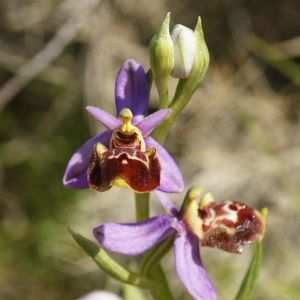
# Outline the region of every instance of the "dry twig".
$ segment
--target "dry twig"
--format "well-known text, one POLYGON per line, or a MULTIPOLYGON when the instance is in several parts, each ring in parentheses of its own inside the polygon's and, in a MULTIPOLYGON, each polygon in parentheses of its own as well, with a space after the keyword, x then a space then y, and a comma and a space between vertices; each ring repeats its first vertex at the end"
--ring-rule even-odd
POLYGON ((101 0, 87 0, 85 1, 80 1, 76 11, 71 16, 58 30, 53 38, 46 44, 44 48, 29 61, 19 69, 16 75, 5 83, 0 90, 0 112, 8 102, 16 95, 34 78, 57 58, 62 53, 64 49, 75 37, 79 31, 87 21, 88 17, 94 10, 101 0))

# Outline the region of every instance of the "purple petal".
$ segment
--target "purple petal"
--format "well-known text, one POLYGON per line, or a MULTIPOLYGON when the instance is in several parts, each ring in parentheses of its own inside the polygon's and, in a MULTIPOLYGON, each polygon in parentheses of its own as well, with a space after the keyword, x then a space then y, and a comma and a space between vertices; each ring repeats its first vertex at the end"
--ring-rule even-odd
POLYGON ((175 162, 167 151, 156 141, 151 137, 145 137, 146 148, 152 147, 156 148, 159 159, 161 167, 161 174, 160 185, 158 189, 159 191, 173 193, 177 193, 183 191, 184 187, 184 184, 181 173, 177 166, 175 162))
POLYGON ((171 109, 162 109, 148 116, 138 123, 136 125, 141 131, 143 135, 144 136, 145 136, 149 135, 152 130, 159 125, 162 121, 166 119, 171 112, 171 109))
POLYGON ((120 112, 123 108, 129 108, 132 112, 134 116, 134 121, 140 120, 147 114, 149 99, 148 91, 147 80, 145 72, 143 68, 139 63, 132 59, 127 59, 121 67, 119 71, 116 79, 115 88, 115 97, 117 113, 117 116, 119 116, 120 112))
POLYGON ((99 142, 103 144, 104 146, 108 147, 111 136, 111 132, 106 131, 90 139, 81 146, 72 156, 66 168, 63 179, 63 184, 68 187, 76 189, 82 189, 88 187, 87 176, 87 167, 91 157, 93 149, 93 145, 99 142))
POLYGON ((164 208, 166 211, 170 213, 176 217, 180 216, 179 215, 179 212, 175 206, 171 201, 166 194, 166 193, 161 192, 156 190, 155 193, 159 199, 161 204, 164 208))
POLYGON ((195 300, 213 300, 217 299, 216 293, 206 273, 202 264, 199 252, 199 241, 197 237, 187 232, 181 232, 176 238, 174 244, 174 249, 175 269, 179 277, 187 290, 192 296, 195 300))
POLYGON ((113 116, 109 113, 97 107, 93 106, 87 106, 86 108, 87 112, 97 120, 103 124, 107 129, 111 131, 115 129, 117 127, 121 125, 121 121, 113 116))
POLYGON ((107 250, 125 255, 134 256, 138 255, 144 252, 154 246, 169 235, 176 231, 170 225, 175 221, 173 217, 167 216, 157 216, 142 222, 134 223, 107 223, 95 228, 93 232, 95 236, 103 248, 107 249, 107 250))

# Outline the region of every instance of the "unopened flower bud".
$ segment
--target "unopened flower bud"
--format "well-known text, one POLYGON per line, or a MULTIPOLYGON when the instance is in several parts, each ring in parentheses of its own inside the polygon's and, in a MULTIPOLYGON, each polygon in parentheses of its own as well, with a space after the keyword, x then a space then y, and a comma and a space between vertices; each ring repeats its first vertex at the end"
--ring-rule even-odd
POLYGON ((182 79, 187 78, 190 74, 193 66, 195 54, 195 50, 196 42, 195 38, 194 33, 191 29, 182 25, 176 25, 171 33, 171 37, 173 41, 174 45, 174 66, 171 75, 176 78, 180 78, 182 79))
POLYGON ((152 38, 149 45, 150 55, 150 63, 153 74, 153 77, 161 100, 167 104, 168 100, 168 79, 170 75, 174 65, 174 49, 172 40, 169 31, 170 13, 168 13, 165 18, 159 30, 152 38))
POLYGON ((193 40, 188 29, 182 26, 175 26, 173 35, 175 38, 178 33, 178 36, 176 40, 174 39, 177 55, 175 53, 175 68, 172 75, 180 77, 183 73, 183 78, 179 80, 174 97, 169 107, 172 108, 172 114, 170 118, 171 122, 187 104, 196 90, 204 79, 209 63, 209 53, 204 38, 200 16, 193 32, 193 40), (193 49, 194 44, 194 51, 193 49))

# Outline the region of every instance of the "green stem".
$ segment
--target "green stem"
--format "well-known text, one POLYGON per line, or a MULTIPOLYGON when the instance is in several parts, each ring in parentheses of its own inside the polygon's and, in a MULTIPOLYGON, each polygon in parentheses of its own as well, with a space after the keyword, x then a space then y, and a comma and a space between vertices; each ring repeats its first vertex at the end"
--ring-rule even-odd
POLYGON ((168 107, 169 103, 168 86, 168 79, 166 79, 165 82, 156 82, 156 87, 157 85, 160 101, 160 106, 159 104, 160 109, 163 109, 168 107))
POLYGON ((262 245, 260 241, 259 241, 255 243, 253 256, 249 266, 246 274, 242 282, 239 290, 237 296, 236 294, 235 300, 251 300, 254 292, 255 285, 257 281, 261 264, 262 256, 262 245))
POLYGON ((173 297, 170 291, 166 277, 160 265, 156 265, 155 269, 154 267, 153 269, 149 275, 149 278, 159 284, 159 287, 150 288, 150 291, 154 299, 159 300, 173 300, 173 297))
MULTIPOLYGON (((144 278, 148 278, 156 282, 158 285, 154 287, 150 287, 149 289, 154 299, 174 300, 173 298, 163 271, 158 263, 160 261, 158 260, 153 268, 146 268, 151 272, 144 278)), ((141 221, 149 218, 149 203, 150 193, 135 193, 136 220, 141 221)), ((155 247, 153 251, 155 252, 155 247)))
POLYGON ((159 143, 163 145, 165 141, 168 134, 168 132, 172 122, 168 117, 164 122, 162 122, 160 126, 159 126, 153 131, 152 135, 159 143))
POLYGON ((124 300, 146 300, 146 296, 145 296, 143 291, 140 289, 132 285, 124 284, 124 286, 122 290, 122 295, 124 300))
POLYGON ((141 271, 141 275, 152 280, 156 282, 160 285, 158 288, 150 289, 154 299, 159 299, 170 300, 174 299, 170 291, 166 277, 159 263, 166 253, 170 250, 173 245, 174 239, 174 235, 162 242, 156 247, 150 250, 144 257, 142 264, 141 271))
MULTIPOLYGON (((153 131, 152 136, 161 143, 163 143, 167 136, 169 129, 173 122, 181 111, 183 110, 190 100, 197 87, 191 78, 183 79, 179 80, 174 97, 169 106, 172 110, 170 116, 163 122, 153 131)), ((205 73, 204 73, 201 80, 203 80, 205 73)))
POLYGON ((135 202, 136 216, 136 220, 137 222, 142 221, 149 218, 149 205, 150 193, 135 193, 135 202))
POLYGON ((174 236, 171 236, 163 241, 156 247, 154 248, 150 251, 145 256, 143 260, 141 270, 141 274, 146 277, 150 274, 152 273, 153 268, 155 268, 159 262, 169 251, 172 247, 174 242, 174 236))

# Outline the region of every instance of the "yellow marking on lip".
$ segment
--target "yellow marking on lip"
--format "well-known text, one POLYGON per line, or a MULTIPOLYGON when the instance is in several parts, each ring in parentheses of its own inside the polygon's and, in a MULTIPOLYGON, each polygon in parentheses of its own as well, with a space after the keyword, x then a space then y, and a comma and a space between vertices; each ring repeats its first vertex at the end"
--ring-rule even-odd
POLYGON ((107 148, 103 145, 101 143, 97 143, 95 146, 95 149, 98 155, 102 155, 106 150, 107 152, 107 148))
POLYGON ((146 155, 149 157, 154 155, 156 153, 156 149, 153 147, 152 147, 148 148, 148 150, 146 151, 146 155))
POLYGON ((127 165, 128 163, 129 162, 125 159, 123 159, 122 162, 123 165, 127 165))
POLYGON ((113 185, 120 187, 126 187, 130 188, 130 187, 123 179, 119 178, 118 178, 114 180, 113 185))

